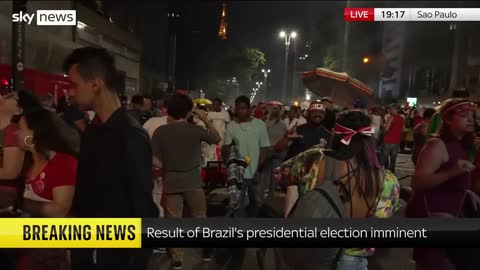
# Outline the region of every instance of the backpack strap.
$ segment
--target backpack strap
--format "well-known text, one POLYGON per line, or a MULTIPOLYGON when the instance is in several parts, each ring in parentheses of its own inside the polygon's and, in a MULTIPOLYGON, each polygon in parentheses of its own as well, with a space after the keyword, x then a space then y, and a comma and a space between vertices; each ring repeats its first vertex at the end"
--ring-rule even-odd
POLYGON ((335 212, 339 218, 342 218, 343 216, 338 206, 328 192, 323 189, 323 188, 320 187, 312 189, 320 193, 328 202, 335 212))
MULTIPOLYGON (((336 213, 338 217, 338 218, 342 218, 343 216, 338 206, 328 192, 321 187, 319 187, 312 190, 319 192, 324 198, 325 198, 336 213)), ((332 270, 336 270, 338 262, 343 254, 343 252, 344 248, 339 248, 335 257, 332 263, 332 270)))
POLYGON ((325 156, 325 181, 334 181, 338 179, 339 179, 338 172, 338 161, 333 158, 326 155, 325 156))

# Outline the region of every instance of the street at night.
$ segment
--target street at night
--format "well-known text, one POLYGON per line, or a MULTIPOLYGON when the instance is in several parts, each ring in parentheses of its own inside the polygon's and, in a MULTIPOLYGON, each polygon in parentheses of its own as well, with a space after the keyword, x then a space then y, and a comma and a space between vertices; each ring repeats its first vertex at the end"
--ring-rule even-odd
POLYGON ((67 0, 62 1, 0 0, 0 270, 315 270, 324 269, 347 270, 469 270, 478 269, 479 248, 467 248, 480 242, 480 78, 480 1, 197 1, 67 0))
MULTIPOLYGON (((387 249, 378 249, 377 254, 369 260, 369 269, 374 270, 388 269, 399 270, 414 270, 415 266, 411 259, 412 249, 400 248, 389 248, 387 249)), ((226 260, 219 260, 219 262, 202 262, 201 249, 191 249, 187 251, 188 253, 188 259, 185 263, 186 269, 199 270, 221 270, 226 260)), ((410 186, 410 176, 414 172, 414 167, 412 163, 410 154, 400 154, 397 162, 398 176, 403 179, 400 184, 403 186, 410 186)), ((211 215, 219 215, 224 214, 219 211, 218 201, 228 200, 228 192, 224 189, 217 189, 211 193, 210 199, 213 210, 217 212, 211 215)), ((169 269, 169 260, 167 254, 156 254, 152 257, 149 270, 165 270, 169 269)), ((247 270, 259 270, 256 255, 256 249, 250 248, 248 251, 245 263, 242 269, 247 270)), ((278 192, 275 199, 271 201, 274 202, 275 211, 280 212, 283 206, 283 201, 286 194, 278 192)), ((404 214, 404 209, 397 211, 396 217, 401 218, 404 214)))

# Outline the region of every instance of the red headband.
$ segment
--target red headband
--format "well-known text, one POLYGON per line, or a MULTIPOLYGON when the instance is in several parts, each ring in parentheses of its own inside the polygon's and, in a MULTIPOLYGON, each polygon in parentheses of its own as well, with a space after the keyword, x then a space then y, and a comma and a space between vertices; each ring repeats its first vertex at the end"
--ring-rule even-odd
POLYGON ((375 133, 374 132, 374 128, 371 126, 369 126, 357 129, 358 130, 353 130, 349 128, 343 126, 337 123, 334 128, 334 133, 336 134, 340 134, 345 135, 341 141, 344 145, 349 145, 352 138, 357 134, 361 134, 366 136, 370 136, 375 133))

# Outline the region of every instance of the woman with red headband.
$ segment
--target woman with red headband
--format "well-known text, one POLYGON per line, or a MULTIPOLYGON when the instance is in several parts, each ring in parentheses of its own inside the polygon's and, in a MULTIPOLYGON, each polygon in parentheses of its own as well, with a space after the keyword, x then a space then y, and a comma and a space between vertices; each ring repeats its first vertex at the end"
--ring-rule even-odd
MULTIPOLYGON (((313 147, 284 163, 282 167, 291 184, 298 185, 299 197, 326 181, 332 181, 338 188, 339 196, 344 201, 344 218, 389 218, 399 207, 399 194, 400 186, 396 177, 389 171, 385 169, 379 164, 376 154, 371 117, 360 111, 352 110, 340 114, 336 121, 332 143, 330 149, 323 149, 319 147, 313 147)), ((373 254, 374 250, 370 248, 347 248, 343 252, 337 264, 337 270, 353 269, 366 270, 368 263, 367 257, 373 254)))
MULTIPOLYGON (((440 109, 440 115, 442 119, 442 124, 438 133, 425 144, 418 157, 415 174, 411 185, 416 194, 408 204, 406 213, 408 217, 416 218, 435 217, 457 217, 463 204, 464 195, 470 184, 470 173, 476 168, 469 159, 468 151, 473 147, 474 139, 474 127, 473 106, 468 100, 460 99, 449 99, 443 103, 440 109)), ((418 248, 413 250, 417 269, 428 269, 442 270, 447 268, 448 262, 445 250, 429 248, 418 248)))

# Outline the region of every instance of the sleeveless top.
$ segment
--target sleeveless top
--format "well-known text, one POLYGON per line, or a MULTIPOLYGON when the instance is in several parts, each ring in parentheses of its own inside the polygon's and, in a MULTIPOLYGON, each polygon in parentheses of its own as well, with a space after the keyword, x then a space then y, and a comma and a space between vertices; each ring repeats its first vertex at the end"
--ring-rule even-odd
MULTIPOLYGON (((462 202, 465 191, 470 187, 470 174, 465 174, 453 177, 441 184, 428 190, 415 192, 414 196, 407 206, 407 217, 416 218, 422 218, 428 216, 426 202, 431 213, 432 212, 446 212, 454 215, 457 214, 462 202)), ((455 140, 447 141, 443 140, 449 155, 449 160, 440 167, 437 172, 447 171, 456 164, 458 160, 468 160, 468 152, 459 140, 455 140)))
MULTIPOLYGON (((332 166, 329 157, 326 161, 325 172, 320 172, 319 167, 319 162, 325 155, 322 148, 318 147, 313 147, 308 150, 298 155, 282 164, 282 172, 286 173, 289 184, 296 184, 299 188, 299 197, 315 187, 318 174, 323 173, 327 176, 332 173, 332 166)), ((392 172, 385 170, 385 174, 382 188, 379 194, 375 200, 374 207, 366 218, 390 218, 400 207, 400 185, 397 178, 392 172)), ((351 256, 372 256, 375 250, 372 248, 346 248, 344 253, 351 256)), ((333 169, 337 168, 333 165, 333 169)))

